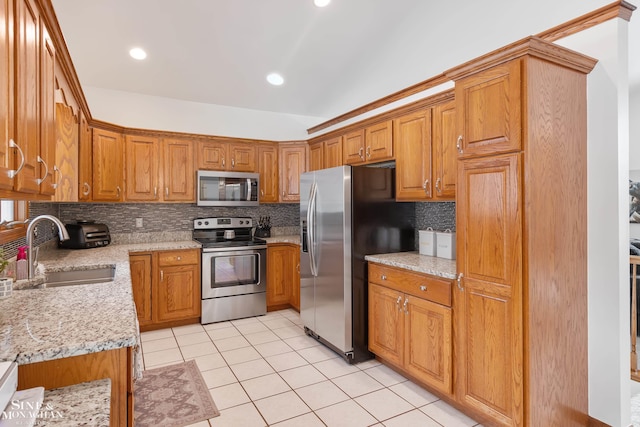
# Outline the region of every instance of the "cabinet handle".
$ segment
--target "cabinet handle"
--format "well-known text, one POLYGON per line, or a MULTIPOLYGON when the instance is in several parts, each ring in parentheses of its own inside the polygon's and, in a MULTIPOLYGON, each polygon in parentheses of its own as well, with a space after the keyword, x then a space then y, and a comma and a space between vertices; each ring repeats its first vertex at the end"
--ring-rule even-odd
POLYGON ((420 288, 421 291, 427 291, 427 286, 423 285, 421 285, 420 288))
POLYGON ((261 189, 260 192, 262 197, 264 197, 264 190, 261 189))
POLYGON ((369 159, 371 157, 370 146, 368 146, 366 150, 366 155, 369 159))
POLYGON ((155 187, 154 188, 154 198, 157 198, 158 192, 157 186, 155 187))
POLYGON ((398 296, 396 303, 397 308, 400 312, 400 303, 402 299, 402 296, 398 296))
POLYGON ((284 197, 285 197, 286 194, 284 190, 282 193, 283 198, 284 197))
POLYGON ((386 280, 387 278, 387 276, 383 274, 382 276, 381 274, 381 280, 386 280))
POLYGON ((232 168, 235 168, 235 160, 236 159, 232 158, 232 163, 231 161, 232 165, 232 168))
POLYGON ((408 302, 408 298, 405 298, 405 300, 403 306, 404 312, 406 316, 408 314, 408 310, 407 306, 408 302))
POLYGON ((8 175, 10 179, 14 178, 22 169, 25 163, 25 157, 23 152, 17 144, 13 139, 10 139, 9 143, 9 147, 12 148, 16 148, 20 154, 21 158, 20 164, 16 170, 10 170, 8 171, 8 175))
POLYGON ((226 164, 224 156, 222 159, 222 167, 225 167, 225 162, 226 164))
POLYGON ((165 195, 168 199, 169 195, 169 188, 167 187, 165 187, 165 195))
POLYGON ((162 269, 160 272, 160 281, 163 282, 164 280, 164 273, 162 269))
POLYGON ((442 189, 440 188, 441 178, 437 178, 435 185, 437 192, 440 193, 442 192, 442 189))
POLYGON ((61 170, 56 166, 58 165, 54 165, 53 172, 54 170, 54 176, 57 171, 58 175, 58 179, 56 183, 54 184, 52 184, 52 188, 56 190, 59 186, 62 180, 63 176, 61 170))
POLYGON ((177 261, 181 261, 181 256, 177 256, 177 261))
POLYGON ((463 273, 459 273, 458 277, 457 278, 457 286, 459 290, 460 291, 464 291, 464 288, 463 288, 461 283, 463 276, 464 278, 463 273))
POLYGON ((300 273, 300 264, 298 263, 296 267, 297 273, 300 273))
POLYGON ((121 193, 121 189, 120 186, 117 186, 116 189, 117 193, 117 197, 119 198, 121 193))
POLYGON ((429 179, 426 179, 423 184, 423 188, 427 196, 430 196, 430 188, 428 188, 429 184, 429 179))
POLYGON ((363 160, 364 160, 363 153, 364 149, 363 151, 363 147, 360 147, 359 151, 358 152, 359 157, 363 160))
POLYGON ((48 167, 45 161, 39 156, 37 156, 37 162, 43 164, 45 168, 45 171, 42 177, 36 180, 36 183, 39 185, 44 182, 48 174, 48 167))
POLYGON ((459 135, 457 139, 456 146, 457 149, 460 154, 464 153, 463 152, 462 145, 463 139, 462 135, 459 135))
POLYGON ((91 186, 86 182, 84 182, 83 185, 83 192, 82 192, 84 196, 88 196, 89 195, 91 190, 91 186))

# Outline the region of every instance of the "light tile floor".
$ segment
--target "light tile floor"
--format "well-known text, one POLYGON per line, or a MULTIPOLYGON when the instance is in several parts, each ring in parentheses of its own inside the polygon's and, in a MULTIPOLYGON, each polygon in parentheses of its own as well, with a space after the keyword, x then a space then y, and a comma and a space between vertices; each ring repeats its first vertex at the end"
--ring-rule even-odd
POLYGON ((304 334, 299 315, 295 310, 282 310, 257 317, 205 325, 193 325, 142 333, 142 345, 145 370, 195 358, 221 416, 192 425, 192 427, 244 427, 277 426, 308 427, 319 426, 340 427, 378 426, 395 427, 463 427, 480 425, 432 394, 377 361, 373 360, 350 366, 335 353, 304 334))

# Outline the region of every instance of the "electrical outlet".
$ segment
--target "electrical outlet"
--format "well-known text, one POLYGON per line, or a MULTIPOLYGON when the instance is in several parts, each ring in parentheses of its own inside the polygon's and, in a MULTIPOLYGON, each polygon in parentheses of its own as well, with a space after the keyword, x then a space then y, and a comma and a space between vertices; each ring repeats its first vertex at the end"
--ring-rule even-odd
POLYGON ((136 218, 136 228, 142 228, 143 226, 143 218, 136 218))

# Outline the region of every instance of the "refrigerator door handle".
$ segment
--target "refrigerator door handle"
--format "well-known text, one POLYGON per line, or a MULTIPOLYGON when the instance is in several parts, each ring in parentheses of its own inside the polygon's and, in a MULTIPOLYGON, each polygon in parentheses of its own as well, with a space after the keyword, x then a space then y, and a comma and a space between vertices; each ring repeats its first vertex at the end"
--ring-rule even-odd
POLYGON ((310 263, 310 267, 312 276, 317 277, 318 275, 315 259, 315 213, 316 203, 317 185, 315 181, 312 184, 307 211, 307 224, 308 248, 310 263))

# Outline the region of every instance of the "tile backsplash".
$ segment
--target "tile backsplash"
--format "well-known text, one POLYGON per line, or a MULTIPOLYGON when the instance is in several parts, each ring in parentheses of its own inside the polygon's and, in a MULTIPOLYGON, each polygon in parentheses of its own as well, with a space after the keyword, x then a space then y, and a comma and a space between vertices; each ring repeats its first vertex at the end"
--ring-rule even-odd
POLYGON ((455 202, 420 202, 416 204, 416 225, 419 230, 424 230, 430 227, 438 231, 443 231, 447 229, 456 230, 456 219, 455 202))

